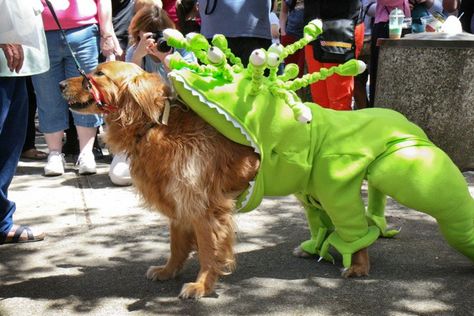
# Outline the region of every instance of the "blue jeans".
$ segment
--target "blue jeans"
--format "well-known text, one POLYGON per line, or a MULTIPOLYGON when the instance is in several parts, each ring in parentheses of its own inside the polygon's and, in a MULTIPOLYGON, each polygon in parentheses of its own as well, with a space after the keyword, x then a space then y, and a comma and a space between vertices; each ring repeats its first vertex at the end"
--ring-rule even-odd
MULTIPOLYGON (((50 62, 50 71, 32 77, 33 83, 36 92, 40 130, 45 133, 52 133, 64 130, 69 127, 69 110, 68 105, 62 96, 59 87, 59 82, 68 78, 75 77, 80 75, 76 67, 72 56, 62 36, 60 31, 47 31, 46 33, 50 62)), ((96 24, 87 26, 66 30, 66 37, 76 55, 81 66, 87 73, 95 69, 98 64, 99 46, 99 31, 96 24)), ((76 126, 89 127, 99 127, 103 122, 102 117, 98 115, 84 115, 73 112, 74 123, 76 126)))
POLYGON ((16 209, 15 202, 8 200, 8 188, 15 173, 22 149, 26 134, 27 122, 28 101, 25 77, 14 77, 8 78, 4 77, 0 77, 0 244, 3 243, 13 224, 12 216, 16 209))

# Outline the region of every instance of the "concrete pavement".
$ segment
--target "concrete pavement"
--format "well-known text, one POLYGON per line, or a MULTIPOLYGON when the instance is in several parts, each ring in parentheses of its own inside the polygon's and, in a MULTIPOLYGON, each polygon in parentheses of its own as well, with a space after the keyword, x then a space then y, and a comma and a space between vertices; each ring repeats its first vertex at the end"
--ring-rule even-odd
MULTIPOLYGON (((336 265, 314 260, 294 258, 291 254, 293 248, 309 236, 303 212, 293 197, 266 199, 256 211, 236 216, 238 230, 237 269, 233 274, 222 278, 217 285, 216 295, 196 301, 181 301, 177 297, 183 283, 192 281, 197 274, 198 266, 196 258, 191 259, 177 279, 164 282, 151 282, 144 275, 149 265, 164 264, 168 251, 168 232, 165 218, 144 208, 132 187, 116 187, 107 179, 108 163, 99 162, 98 174, 89 176, 78 176, 69 161, 66 174, 61 177, 47 178, 42 176, 44 162, 30 162, 22 161, 10 189, 10 198, 17 202, 16 223, 35 225, 48 233, 44 242, 0 246, 0 315, 8 316, 29 315, 308 315, 474 315, 474 264, 450 248, 442 238, 433 219, 390 201, 387 212, 389 221, 394 227, 402 227, 401 233, 393 239, 380 239, 370 249, 372 267, 370 277, 346 280, 340 277, 340 257, 336 265)), ((468 171, 465 175, 474 194, 474 173, 468 171)))

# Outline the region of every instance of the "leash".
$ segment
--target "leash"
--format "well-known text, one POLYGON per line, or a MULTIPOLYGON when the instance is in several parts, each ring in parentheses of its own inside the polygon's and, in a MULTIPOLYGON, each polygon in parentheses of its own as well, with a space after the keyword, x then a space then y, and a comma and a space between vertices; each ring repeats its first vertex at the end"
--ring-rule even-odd
POLYGON ((78 71, 83 78, 83 83, 86 82, 86 88, 93 97, 97 104, 98 108, 104 112, 111 112, 117 108, 115 106, 107 105, 102 102, 103 98, 103 94, 101 92, 97 87, 96 83, 92 77, 87 75, 81 67, 79 62, 76 57, 76 55, 66 37, 66 34, 60 23, 55 11, 50 1, 49 0, 45 0, 46 4, 48 7, 62 35, 64 41, 73 58, 73 60, 78 71))

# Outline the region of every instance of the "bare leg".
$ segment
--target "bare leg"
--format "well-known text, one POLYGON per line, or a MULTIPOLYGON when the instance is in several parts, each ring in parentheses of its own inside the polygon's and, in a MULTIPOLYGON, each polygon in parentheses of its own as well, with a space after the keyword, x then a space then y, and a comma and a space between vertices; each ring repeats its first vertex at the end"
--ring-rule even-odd
POLYGON ((47 144, 50 153, 51 152, 55 151, 61 153, 62 147, 62 141, 64 133, 64 131, 57 131, 59 132, 48 133, 44 133, 45 140, 47 144))
POLYGON ((92 152, 93 145, 97 129, 94 127, 88 127, 76 126, 76 127, 78 134, 79 144, 81 153, 84 152, 92 152))

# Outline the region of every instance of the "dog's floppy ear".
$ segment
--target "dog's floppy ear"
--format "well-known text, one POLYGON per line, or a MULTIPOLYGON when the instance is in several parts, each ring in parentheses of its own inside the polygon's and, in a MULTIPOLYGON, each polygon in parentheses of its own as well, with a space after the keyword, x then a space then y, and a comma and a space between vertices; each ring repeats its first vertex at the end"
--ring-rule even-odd
POLYGON ((121 98, 120 103, 123 106, 121 118, 124 125, 132 124, 138 120, 143 121, 143 114, 153 121, 159 123, 162 114, 165 106, 165 102, 171 93, 171 90, 157 74, 145 72, 143 72, 129 79, 121 89, 121 98))

